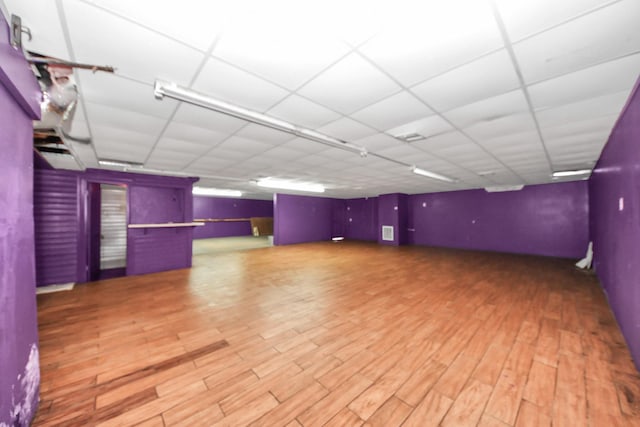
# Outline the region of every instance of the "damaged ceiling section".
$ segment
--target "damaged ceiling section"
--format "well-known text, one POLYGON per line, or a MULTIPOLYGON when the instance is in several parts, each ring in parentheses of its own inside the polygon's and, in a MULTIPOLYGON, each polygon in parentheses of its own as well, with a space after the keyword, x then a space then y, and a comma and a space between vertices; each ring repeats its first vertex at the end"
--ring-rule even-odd
POLYGON ((74 146, 78 144, 85 146, 90 146, 92 142, 90 137, 79 137, 72 134, 72 124, 79 101, 79 93, 73 72, 74 68, 88 69, 95 71, 114 72, 112 67, 76 63, 42 55, 38 53, 27 51, 28 59, 37 78, 42 91, 41 112, 41 120, 34 122, 34 148, 50 163, 55 166, 63 164, 66 169, 84 169, 84 165, 75 151, 74 146))

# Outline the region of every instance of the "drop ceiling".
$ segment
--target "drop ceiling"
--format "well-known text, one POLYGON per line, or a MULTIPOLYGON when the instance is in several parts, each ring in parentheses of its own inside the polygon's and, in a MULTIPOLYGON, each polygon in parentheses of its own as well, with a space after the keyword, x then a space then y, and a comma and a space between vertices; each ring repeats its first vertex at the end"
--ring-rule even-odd
POLYGON ((269 198, 271 193, 251 182, 264 176, 324 184, 328 196, 347 198, 398 192, 413 194, 505 185, 552 183, 551 171, 590 168, 595 163, 640 72, 640 1, 558 0, 326 1, 184 1, 62 0, 3 0, 9 13, 20 15, 33 36, 26 49, 79 62, 116 66, 115 74, 75 70, 81 101, 70 134, 93 139, 90 146, 72 143, 79 162, 52 159, 63 168, 100 167, 97 159, 115 159, 144 164, 144 169, 201 177, 201 185, 242 191, 247 197, 269 198), (370 152, 459 180, 451 184, 412 174, 408 168, 372 155, 365 157, 170 99, 155 100, 152 87, 157 78, 365 147, 370 152), (414 132, 426 138, 410 143, 394 137, 414 132))

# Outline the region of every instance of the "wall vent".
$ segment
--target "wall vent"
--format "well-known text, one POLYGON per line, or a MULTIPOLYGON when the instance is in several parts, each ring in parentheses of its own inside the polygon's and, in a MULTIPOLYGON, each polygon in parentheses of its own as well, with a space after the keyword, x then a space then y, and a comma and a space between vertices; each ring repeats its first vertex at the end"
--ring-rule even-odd
POLYGON ((394 241, 394 227, 392 226, 383 225, 382 228, 382 240, 385 241, 394 241))

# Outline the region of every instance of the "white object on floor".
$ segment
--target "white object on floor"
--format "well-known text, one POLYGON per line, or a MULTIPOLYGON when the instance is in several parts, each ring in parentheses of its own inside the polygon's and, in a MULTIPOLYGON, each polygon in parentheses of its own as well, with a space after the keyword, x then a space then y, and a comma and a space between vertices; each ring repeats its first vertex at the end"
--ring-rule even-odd
POLYGON ((585 258, 582 259, 576 263, 576 267, 583 269, 587 269, 591 268, 593 257, 593 244, 594 243, 590 242, 589 243, 587 251, 585 258))
POLYGON ((75 284, 73 283, 68 283, 64 284, 58 284, 45 286, 36 288, 36 294, 44 294, 57 292, 62 291, 68 291, 73 289, 75 284))

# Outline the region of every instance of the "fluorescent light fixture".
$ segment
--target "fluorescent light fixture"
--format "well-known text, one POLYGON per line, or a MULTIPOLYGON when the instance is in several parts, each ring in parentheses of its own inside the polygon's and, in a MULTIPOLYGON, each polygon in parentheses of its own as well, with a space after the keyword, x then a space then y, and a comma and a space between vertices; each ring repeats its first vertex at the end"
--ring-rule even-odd
POLYGON ((582 169, 580 170, 573 170, 559 171, 553 172, 552 177, 556 178, 563 177, 586 175, 590 174, 593 171, 590 169, 582 169))
POLYGON ((525 185, 504 185, 502 186, 495 186, 485 187, 485 191, 488 192, 501 192, 518 191, 523 189, 525 185))
POLYGON ((110 166, 128 168, 134 167, 139 168, 143 167, 143 164, 141 163, 125 161, 109 159, 99 159, 98 162, 101 166, 110 166))
POLYGON ((197 186, 192 188, 192 195, 210 196, 233 197, 241 197, 243 193, 237 190, 221 189, 212 188, 206 187, 197 187, 197 186))
POLYGON ((447 182, 453 183, 457 182, 457 180, 440 174, 422 169, 412 165, 411 169, 413 173, 434 179, 447 182))
POLYGON ((154 94, 157 99, 163 99, 165 96, 176 100, 185 102, 231 116, 307 139, 337 148, 357 153, 364 157, 368 154, 366 148, 355 145, 332 137, 310 129, 304 128, 276 118, 248 109, 225 102, 197 92, 187 88, 180 87, 174 83, 156 80, 154 87, 154 94))
POLYGON ((268 177, 257 180, 257 185, 263 187, 307 192, 323 193, 325 190, 324 186, 319 184, 305 183, 293 182, 284 180, 276 179, 268 177))

